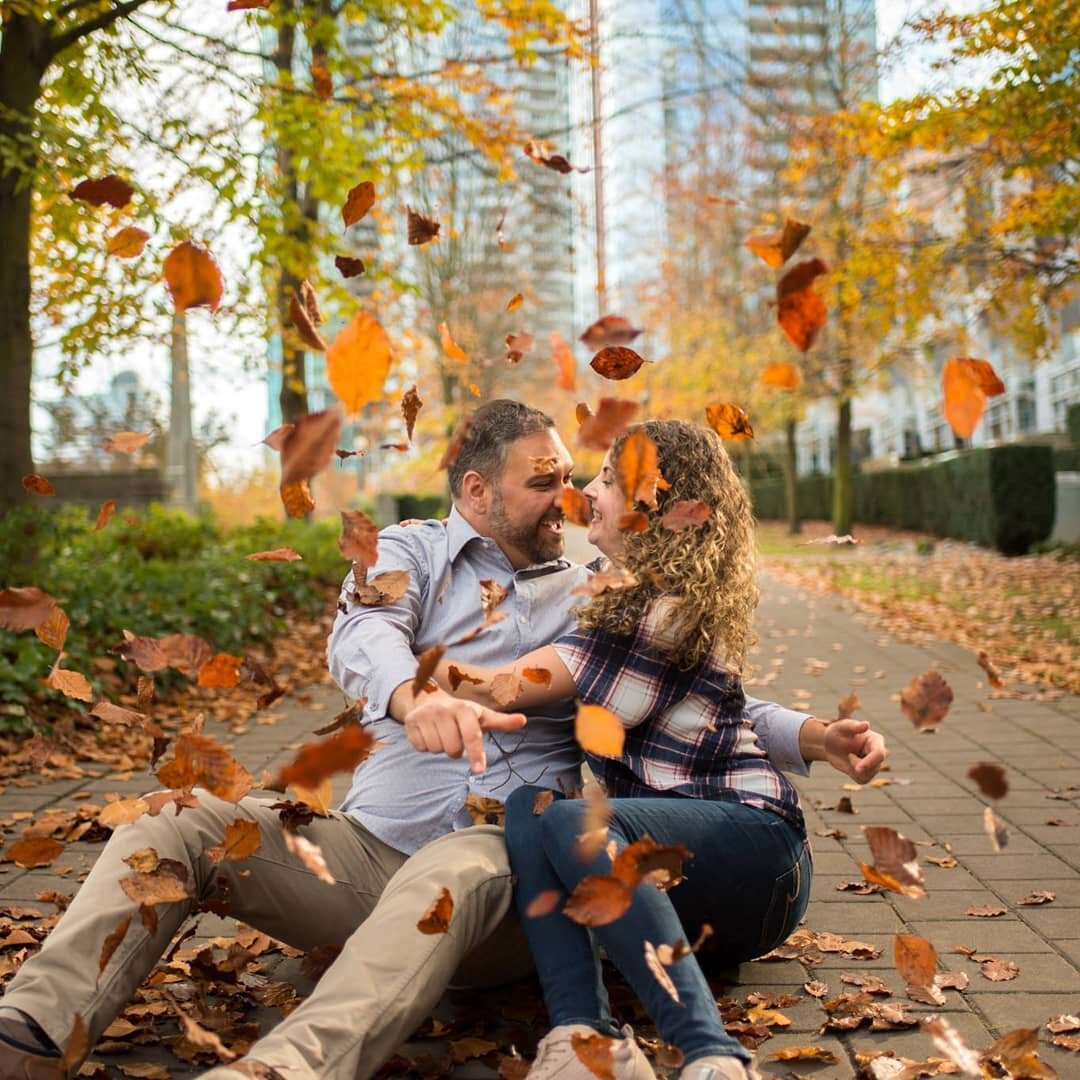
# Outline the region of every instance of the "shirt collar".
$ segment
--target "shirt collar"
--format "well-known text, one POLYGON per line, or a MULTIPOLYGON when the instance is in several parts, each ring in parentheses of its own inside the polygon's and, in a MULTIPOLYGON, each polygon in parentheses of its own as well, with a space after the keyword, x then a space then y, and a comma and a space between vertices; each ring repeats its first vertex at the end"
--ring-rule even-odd
MULTIPOLYGON (((452 564, 469 542, 475 539, 495 548, 505 561, 506 557, 493 539, 482 535, 461 515, 456 506, 452 506, 446 527, 449 559, 452 564)), ((545 563, 534 565, 514 573, 517 577, 530 578, 569 568, 574 565, 568 560, 561 558, 545 563)))

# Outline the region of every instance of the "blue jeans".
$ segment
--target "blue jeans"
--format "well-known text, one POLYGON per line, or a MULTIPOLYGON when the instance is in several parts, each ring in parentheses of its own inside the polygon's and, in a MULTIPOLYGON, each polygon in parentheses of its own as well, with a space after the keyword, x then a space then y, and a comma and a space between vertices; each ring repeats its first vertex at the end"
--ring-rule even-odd
POLYGON ((540 816, 533 814, 534 796, 543 788, 526 786, 512 793, 506 804, 506 840, 515 880, 516 901, 534 957, 552 1026, 582 1022, 610 1035, 616 1032, 596 950, 599 944, 633 988, 663 1038, 680 1049, 688 1062, 707 1055, 729 1055, 748 1060, 750 1055, 724 1030, 714 998, 696 956, 689 956, 667 969, 682 1001, 676 1004, 650 971, 644 959, 644 942, 673 944, 680 936, 692 942, 706 921, 713 929, 713 955, 725 966, 759 956, 786 938, 802 918, 809 898, 812 865, 804 834, 774 813, 734 803, 665 796, 612 799, 609 835, 619 850, 646 834, 659 843, 684 843, 695 855, 684 864, 685 880, 667 894, 648 884, 637 887, 628 913, 609 925, 589 929, 565 917, 559 908, 544 917, 528 918, 525 910, 536 895, 551 888, 568 895, 584 876, 609 873, 612 865, 605 851, 589 862, 580 861, 574 848, 582 827, 583 800, 566 800, 561 794, 540 816))

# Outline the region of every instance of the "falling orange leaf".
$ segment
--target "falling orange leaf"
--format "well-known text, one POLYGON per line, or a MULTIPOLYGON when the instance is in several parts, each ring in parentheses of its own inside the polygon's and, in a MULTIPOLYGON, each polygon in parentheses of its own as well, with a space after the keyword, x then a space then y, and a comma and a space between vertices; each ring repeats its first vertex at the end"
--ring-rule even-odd
POLYGON ((625 729, 618 717, 608 709, 598 705, 579 704, 575 721, 575 738, 584 751, 600 756, 617 757, 622 753, 625 740, 625 729))
POLYGON ((1000 395, 1006 389, 989 362, 969 357, 960 357, 947 360, 943 370, 944 415, 958 438, 970 438, 985 409, 986 398, 1000 395))
POLYGON ((325 739, 303 745, 292 761, 280 770, 275 778, 275 787, 283 788, 291 784, 311 790, 316 789, 325 778, 339 772, 352 770, 371 753, 375 745, 375 740, 368 730, 354 723, 341 729, 325 739))
POLYGON ((336 880, 331 873, 326 862, 320 847, 299 834, 286 829, 284 833, 286 848, 300 859, 315 876, 328 885, 336 885, 336 880))
POLYGON ((810 225, 791 219, 786 219, 783 231, 774 233, 752 236, 744 244, 752 252, 760 257, 771 268, 778 269, 792 256, 812 229, 810 225))
MULTIPOLYGON (((587 412, 583 418, 580 405, 578 412, 579 428, 577 434, 577 441, 581 446, 592 449, 607 450, 619 436, 623 434, 640 408, 639 403, 612 398, 602 398, 599 403, 596 413, 587 412)), ((584 409, 588 410, 587 404, 584 409)))
POLYGON ((582 492, 576 488, 566 488, 560 497, 559 505, 567 519, 573 524, 581 526, 587 526, 591 524, 592 511, 590 502, 582 492))
POLYGON ((508 313, 518 309, 522 305, 524 298, 521 292, 514 294, 507 303, 505 309, 508 313))
POLYGON ((55 489, 46 478, 36 474, 30 474, 22 477, 22 485, 28 493, 44 497, 57 495, 55 489))
POLYGON ((562 893, 556 889, 549 889, 538 893, 529 903, 525 912, 526 918, 537 918, 546 916, 556 910, 559 901, 562 897, 562 893))
POLYGON ((198 673, 197 685, 203 688, 214 689, 224 689, 237 687, 239 680, 239 670, 243 660, 243 656, 236 656, 225 653, 218 653, 203 664, 198 673))
POLYGON ((607 346, 623 346, 631 344, 643 331, 639 328, 635 328, 624 316, 608 315, 602 317, 588 327, 578 340, 592 349, 601 349, 607 346))
POLYGON ((289 304, 289 320, 298 333, 301 341, 307 347, 316 351, 324 352, 328 349, 326 343, 317 329, 318 324, 312 316, 312 312, 306 304, 302 302, 299 295, 294 292, 289 304))
POLYGON ((215 864, 223 860, 234 861, 241 861, 249 857, 257 851, 261 845, 261 834, 257 822, 248 818, 238 818, 227 825, 222 844, 209 848, 206 853, 215 864))
POLYGON ((954 698, 953 691, 938 672, 931 670, 915 678, 901 693, 900 698, 901 710, 913 723, 918 730, 929 728, 941 722, 947 714, 954 698))
POLYGON ((444 320, 439 326, 440 343, 444 353, 450 358, 461 363, 468 363, 468 357, 464 351, 456 342, 451 335, 447 324, 444 320))
POLYGON ((129 226, 121 229, 108 240, 106 246, 106 253, 126 259, 137 257, 143 250, 151 234, 141 228, 134 226, 129 226))
POLYGON ((289 517, 302 518, 316 509, 308 481, 305 479, 281 485, 280 494, 285 511, 289 517))
POLYGON ((185 733, 178 737, 174 745, 174 757, 160 767, 156 774, 158 780, 169 789, 188 789, 198 786, 206 788, 210 793, 228 801, 237 802, 250 792, 255 783, 249 772, 217 742, 207 736, 185 733))
POLYGON ((587 1036, 574 1032, 571 1037, 571 1044, 575 1054, 588 1071, 600 1080, 615 1080, 615 1065, 613 1053, 613 1039, 598 1033, 587 1036))
POLYGON ((505 338, 506 354, 506 360, 513 365, 521 361, 524 355, 531 351, 534 345, 534 337, 526 331, 521 332, 507 334, 505 338))
POLYGON ((45 644, 58 652, 62 650, 70 625, 70 619, 60 607, 54 607, 48 619, 41 624, 34 628, 35 635, 45 644))
POLYGON ((565 916, 582 925, 593 927, 607 925, 622 917, 630 907, 633 899, 633 886, 609 875, 591 875, 581 879, 568 898, 563 910, 565 916))
POLYGON ((431 935, 436 934, 447 933, 452 916, 453 908, 453 899, 448 889, 443 887, 434 901, 417 923, 417 929, 422 933, 431 935))
POLYGON ((374 183, 370 181, 362 181, 349 191, 345 203, 342 208, 343 221, 346 228, 361 220, 371 208, 375 200, 375 190, 374 183))
POLYGON ((762 374, 762 380, 765 385, 778 389, 791 390, 797 390, 801 382, 801 374, 795 365, 788 363, 770 363, 764 370, 762 374))
POLYGON ((151 433, 139 433, 127 431, 122 431, 103 438, 101 442, 102 448, 109 452, 132 453, 139 449, 147 443, 151 437, 151 433))
POLYGON ((576 363, 572 352, 569 346, 557 331, 551 331, 552 358, 557 370, 556 385, 561 389, 572 391, 576 388, 576 363))
POLYGON ((163 269, 165 280, 177 312, 183 312, 191 308, 206 306, 213 312, 217 310, 223 294, 223 281, 220 269, 208 250, 189 241, 184 241, 173 248, 164 260, 163 269))
POLYGON ((370 518, 361 511, 341 511, 342 530, 337 543, 343 557, 359 565, 363 572, 377 563, 378 528, 370 518))
POLYGON ((284 439, 281 448, 281 483, 286 484, 310 478, 327 468, 332 460, 342 427, 343 420, 340 408, 336 405, 331 408, 302 416, 294 423, 284 439))
POLYGON ((246 555, 245 559, 250 561, 269 562, 291 562, 301 560, 302 556, 289 546, 275 549, 257 552, 246 555))
POLYGON ((660 520, 662 527, 676 532, 686 528, 702 526, 709 518, 711 514, 710 508, 704 503, 699 500, 680 500, 670 504, 660 520))
POLYGON ((724 403, 706 406, 706 414, 707 422, 721 438, 734 441, 741 441, 754 438, 754 434, 748 415, 739 406, 732 403, 724 403))
POLYGON ((313 63, 310 68, 313 89, 317 98, 324 101, 329 100, 333 95, 333 79, 325 65, 318 63, 313 63))
POLYGON ((627 509, 639 502, 651 509, 657 509, 657 488, 661 479, 657 446, 643 429, 638 429, 626 438, 621 445, 615 465, 627 509))
POLYGON ((44 681, 46 686, 62 693, 66 696, 89 703, 93 700, 93 690, 87 679, 80 673, 54 666, 49 675, 44 681))
POLYGON ((795 346, 802 352, 807 352, 825 323, 827 315, 824 299, 814 291, 813 282, 819 276, 827 272, 827 267, 822 260, 815 258, 797 264, 782 277, 777 287, 777 316, 779 324, 795 346))
POLYGON ((55 599, 37 587, 31 586, 11 587, 0 590, 0 629, 17 632, 38 627, 50 618, 56 605, 55 599))
POLYGON ((106 527, 116 511, 116 504, 115 500, 107 500, 101 506, 98 513, 95 525, 95 531, 100 531, 106 527))
POLYGON ((357 415, 366 405, 379 399, 393 360, 392 347, 388 336, 376 319, 362 310, 340 332, 326 353, 326 371, 331 387, 350 415, 357 415))

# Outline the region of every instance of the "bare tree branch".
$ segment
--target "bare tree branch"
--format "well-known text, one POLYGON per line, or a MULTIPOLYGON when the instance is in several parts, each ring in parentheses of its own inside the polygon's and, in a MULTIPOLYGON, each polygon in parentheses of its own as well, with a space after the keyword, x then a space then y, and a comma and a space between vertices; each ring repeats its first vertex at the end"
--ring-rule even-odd
POLYGON ((115 7, 50 39, 46 47, 46 57, 50 60, 81 39, 100 30, 107 28, 149 2, 151 0, 126 0, 115 7))

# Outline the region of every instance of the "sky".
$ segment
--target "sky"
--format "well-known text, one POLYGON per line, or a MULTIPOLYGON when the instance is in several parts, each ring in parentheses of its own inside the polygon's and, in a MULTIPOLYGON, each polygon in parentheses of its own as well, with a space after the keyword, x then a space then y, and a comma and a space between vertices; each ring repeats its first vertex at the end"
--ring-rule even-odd
MULTIPOLYGON (((227 426, 231 440, 212 455, 212 478, 225 485, 242 473, 265 463, 267 453, 259 444, 266 433, 267 399, 262 343, 256 338, 232 340, 222 330, 221 321, 204 309, 189 312, 191 383, 196 426, 212 412, 227 426)), ((70 391, 76 395, 98 393, 105 389, 116 373, 130 368, 161 397, 167 422, 169 365, 166 347, 141 346, 119 357, 99 357, 73 383, 70 391)), ((880 86, 883 101, 928 87, 936 76, 930 69, 931 56, 924 50, 907 50, 901 65, 884 65, 880 86)), ((914 16, 943 6, 926 0, 879 0, 877 7, 879 47, 895 39, 906 21, 914 16)), ((223 306, 227 306, 240 289, 249 287, 237 262, 237 244, 223 237, 221 255, 226 282, 223 306)), ((56 352, 40 348, 36 357, 36 390, 39 398, 54 399, 61 395, 49 375, 56 370, 56 352)), ((193 0, 190 10, 207 9, 204 26, 210 27, 221 17, 222 0, 193 0)), ((44 409, 34 408, 33 423, 37 431, 48 423, 44 409)), ((945 4, 953 10, 961 6, 959 0, 945 4)), ((219 101, 207 107, 220 108, 219 101)))

